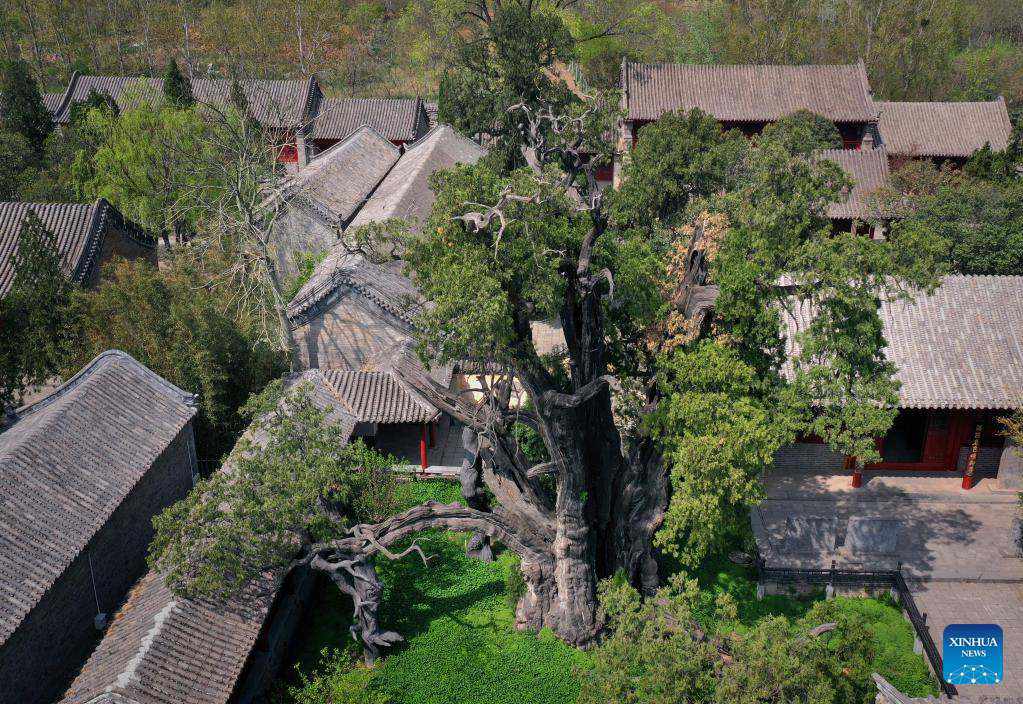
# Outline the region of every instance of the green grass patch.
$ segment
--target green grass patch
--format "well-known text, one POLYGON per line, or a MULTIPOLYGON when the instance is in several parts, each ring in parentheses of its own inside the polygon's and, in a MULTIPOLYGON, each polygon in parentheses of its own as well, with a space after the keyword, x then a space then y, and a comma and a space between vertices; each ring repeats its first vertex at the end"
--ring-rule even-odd
MULTIPOLYGON (((810 609, 814 602, 824 598, 823 591, 806 595, 767 595, 761 600, 756 600, 756 576, 753 567, 732 563, 723 554, 707 559, 694 576, 699 582, 701 589, 701 603, 697 617, 708 630, 719 632, 726 630, 742 632, 766 616, 783 615, 791 619, 798 619, 810 609), (722 593, 732 596, 738 606, 737 622, 717 623, 713 620, 714 600, 722 593)), ((939 692, 937 682, 931 675, 924 656, 913 653, 914 635, 911 623, 903 616, 899 608, 885 592, 880 598, 836 597, 836 602, 841 610, 856 616, 872 632, 874 643, 874 658, 872 668, 903 692, 913 697, 936 696, 939 692)))
MULTIPOLYGON (((428 555, 436 556, 428 569, 413 554, 399 561, 378 560, 378 569, 385 588, 380 616, 383 627, 400 632, 408 642, 398 647, 374 669, 369 688, 396 704, 503 703, 565 704, 576 701, 579 683, 572 674, 574 666, 588 664, 587 655, 561 642, 549 631, 536 634, 514 630, 514 614, 505 597, 507 574, 515 564, 515 556, 505 551, 491 565, 464 557, 466 535, 437 531, 424 534, 418 541, 428 555)), ((305 619, 288 680, 291 685, 298 683, 294 668, 308 676, 330 664, 321 653, 327 647, 357 651, 348 630, 352 605, 329 584, 320 585, 305 619)), ((401 487, 403 503, 414 505, 430 498, 447 504, 459 498, 458 484, 441 481, 415 481, 401 487)), ((293 696, 281 694, 282 702, 297 701, 293 696)))
MULTIPOLYGON (((503 551, 495 563, 487 564, 464 557, 465 534, 435 531, 421 535, 419 542, 428 555, 436 556, 428 569, 413 554, 395 563, 382 558, 377 564, 385 589, 380 616, 383 627, 399 632, 408 640, 370 671, 350 671, 349 659, 325 657, 324 650, 341 649, 355 656, 359 652, 349 633, 351 602, 325 581, 319 585, 293 651, 293 663, 280 688, 281 702, 332 702, 336 698, 321 695, 298 697, 283 691, 300 683, 299 674, 327 676, 331 668, 349 687, 366 689, 369 696, 345 698, 352 702, 388 701, 397 704, 568 704, 575 701, 580 687, 573 669, 588 666, 588 655, 564 644, 548 631, 536 634, 514 630, 513 606, 506 592, 517 587, 508 576, 516 564, 514 555, 503 551)), ((709 631, 744 630, 770 614, 799 619, 823 593, 801 596, 770 595, 757 601, 755 573, 751 567, 734 564, 723 555, 708 558, 695 574, 703 592, 697 616, 709 631), (715 623, 713 603, 721 594, 729 594, 738 605, 737 621, 715 623)), ((912 697, 938 694, 922 655, 913 654, 913 628, 890 600, 840 597, 835 602, 864 622, 874 635, 875 654, 874 669, 912 697)), ((431 499, 447 504, 460 499, 459 486, 451 481, 410 481, 398 490, 402 506, 412 506, 431 499)))

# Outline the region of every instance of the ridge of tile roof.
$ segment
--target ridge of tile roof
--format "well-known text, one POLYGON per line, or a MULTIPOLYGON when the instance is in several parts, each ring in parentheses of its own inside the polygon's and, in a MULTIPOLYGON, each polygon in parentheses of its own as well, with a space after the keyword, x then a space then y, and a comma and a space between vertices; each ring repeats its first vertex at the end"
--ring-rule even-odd
POLYGON ((173 385, 122 351, 110 350, 97 356, 73 377, 40 400, 16 410, 0 434, 0 468, 6 501, 0 503, 0 545, 0 643, 7 640, 46 592, 83 549, 164 450, 196 413, 196 398, 173 385))
MULTIPOLYGON (((943 278, 939 287, 930 295, 921 293, 911 300, 882 301, 880 313, 886 342, 885 355, 898 368, 895 377, 900 383, 900 408, 1004 410, 1023 407, 1023 276, 983 276, 951 275, 943 278)), ((785 315, 788 360, 784 373, 791 378, 793 373, 791 359, 797 350, 796 335, 810 324, 814 315, 809 304, 795 305, 791 315, 785 315)))
POLYGON ((413 282, 400 272, 401 261, 379 264, 371 262, 362 254, 349 252, 342 244, 338 244, 316 267, 313 274, 288 306, 288 315, 293 324, 301 324, 315 315, 332 301, 340 289, 347 288, 374 304, 406 325, 411 326, 424 303, 413 282))
POLYGON ((472 140, 459 134, 450 125, 438 125, 408 147, 350 223, 352 227, 394 218, 405 218, 417 229, 424 223, 436 198, 428 181, 430 176, 439 170, 451 168, 459 164, 473 164, 486 154, 486 150, 472 140))
POLYGON ((409 423, 428 423, 439 415, 440 411, 427 402, 419 393, 407 386, 389 371, 372 371, 331 369, 323 371, 324 378, 337 399, 343 404, 346 410, 359 422, 388 424, 409 423))
MULTIPOLYGON (((311 93, 317 85, 314 75, 304 79, 267 79, 245 78, 238 79, 253 115, 262 124, 285 128, 296 128, 308 121, 311 104, 311 93)), ((121 110, 133 107, 139 99, 162 100, 163 94, 163 79, 154 77, 113 75, 91 75, 74 72, 63 94, 49 94, 44 102, 58 124, 68 123, 71 105, 85 101, 93 91, 111 96, 121 110)), ((196 99, 202 102, 223 103, 228 99, 232 78, 192 78, 191 85, 196 99)))
POLYGON ((1012 127, 1004 99, 1000 97, 994 101, 978 102, 876 102, 879 114, 878 129, 882 143, 892 156, 967 157, 988 143, 996 151, 1006 148, 1012 127))
POLYGON ((310 203, 319 215, 343 227, 352 219, 400 158, 402 151, 371 126, 363 125, 339 142, 317 155, 288 182, 283 198, 288 199, 300 198, 310 203))
POLYGON ((877 118, 863 62, 847 65, 708 65, 661 63, 646 64, 623 61, 622 70, 623 99, 629 120, 656 120, 666 112, 699 108, 720 121, 737 122, 760 122, 777 120, 801 109, 809 110, 836 122, 870 122, 877 118))

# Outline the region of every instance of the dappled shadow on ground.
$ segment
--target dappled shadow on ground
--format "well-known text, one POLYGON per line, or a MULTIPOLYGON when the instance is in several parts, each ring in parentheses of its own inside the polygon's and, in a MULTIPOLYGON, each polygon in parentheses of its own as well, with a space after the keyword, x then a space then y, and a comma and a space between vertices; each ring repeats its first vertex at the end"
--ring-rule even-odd
POLYGON ((916 576, 959 576, 976 579, 997 570, 1015 570, 1019 561, 1005 556, 1005 541, 1014 509, 1008 503, 985 503, 985 494, 975 493, 966 498, 956 493, 938 491, 943 487, 926 477, 903 477, 886 484, 883 477, 874 477, 860 490, 835 489, 835 476, 807 474, 797 476, 791 475, 772 482, 767 500, 753 511, 753 522, 760 551, 770 566, 813 568, 827 568, 833 559, 838 566, 856 569, 891 569, 901 564, 908 574, 916 576))

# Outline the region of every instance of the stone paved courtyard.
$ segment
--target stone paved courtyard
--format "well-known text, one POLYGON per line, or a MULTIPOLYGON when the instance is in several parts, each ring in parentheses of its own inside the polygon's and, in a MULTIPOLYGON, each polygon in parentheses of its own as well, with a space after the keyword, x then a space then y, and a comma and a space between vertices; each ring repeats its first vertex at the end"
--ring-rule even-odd
POLYGON ((1005 633, 1005 680, 1001 685, 960 687, 961 694, 1023 696, 1023 565, 1011 543, 1011 522, 1017 514, 1017 493, 1002 489, 995 477, 980 478, 971 491, 962 490, 960 476, 882 475, 866 472, 862 488, 852 489, 849 476, 804 473, 780 474, 767 479, 768 497, 751 515, 761 555, 771 567, 829 567, 833 560, 837 566, 858 569, 896 568, 900 562, 922 613, 926 613, 932 636, 940 648, 943 628, 950 623, 998 623, 1005 633))

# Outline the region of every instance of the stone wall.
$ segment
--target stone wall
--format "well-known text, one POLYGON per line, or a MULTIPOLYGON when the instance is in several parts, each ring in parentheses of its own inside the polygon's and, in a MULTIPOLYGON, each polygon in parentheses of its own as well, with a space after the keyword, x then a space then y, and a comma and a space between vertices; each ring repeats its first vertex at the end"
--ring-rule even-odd
POLYGON ((117 257, 133 260, 140 259, 147 261, 157 267, 157 250, 155 241, 151 243, 147 243, 140 238, 131 225, 119 221, 115 214, 111 214, 111 220, 101 238, 100 250, 92 267, 82 284, 87 288, 96 288, 101 280, 103 267, 117 257))
POLYGON ((0 651, 0 704, 47 704, 60 698, 101 636, 93 624, 98 609, 112 617, 121 604, 128 590, 145 570, 146 551, 153 535, 152 517, 170 504, 186 495, 192 486, 195 454, 192 426, 188 423, 156 460, 102 527, 11 636, 0 651))
POLYGON ((774 469, 779 471, 792 472, 836 472, 841 471, 844 463, 844 456, 840 453, 831 450, 825 443, 794 443, 781 448, 775 455, 774 469))
POLYGON ((365 363, 409 337, 408 326, 358 295, 344 291, 318 314, 295 330, 295 337, 299 350, 299 361, 301 368, 340 369, 362 369, 365 363))

